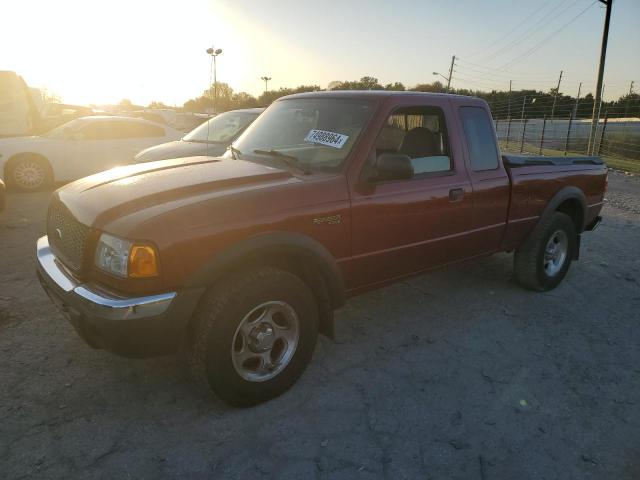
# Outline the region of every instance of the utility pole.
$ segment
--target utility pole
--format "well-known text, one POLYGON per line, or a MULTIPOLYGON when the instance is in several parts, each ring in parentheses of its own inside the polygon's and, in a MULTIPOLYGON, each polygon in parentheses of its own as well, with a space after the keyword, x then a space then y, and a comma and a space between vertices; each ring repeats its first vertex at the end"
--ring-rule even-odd
POLYGON ((450 92, 450 87, 452 76, 454 66, 456 57, 457 56, 453 55, 452 58, 447 84, 447 92, 450 92))
POLYGON ((554 114, 556 103, 557 97, 559 93, 560 84, 562 79, 563 71, 561 70, 559 77, 558 83, 557 87, 555 91, 551 114, 551 118, 552 122, 554 118, 554 114))
POLYGON ((445 89, 446 93, 450 92, 450 87, 452 76, 453 70, 455 63, 456 56, 454 55, 453 54, 451 64, 448 76, 445 76, 438 72, 433 71, 433 75, 441 77, 447 81, 445 89))
POLYGON ((599 66, 596 90, 596 96, 594 103, 589 140, 589 153, 592 155, 595 147, 595 139, 598 122, 599 107, 601 99, 602 88, 606 57, 611 12, 613 0, 599 0, 599 2, 606 5, 605 21, 603 31, 599 66))
POLYGON ((269 81, 273 78, 266 76, 261 77, 261 78, 265 83, 265 94, 268 90, 268 81, 269 81))
POLYGON ((574 108, 574 117, 577 117, 578 108, 581 91, 582 83, 580 81, 578 91, 574 108))
MULTIPOLYGON (((599 123, 601 108, 603 100, 605 87, 607 85, 603 84, 602 87, 599 104, 598 103, 597 115, 597 119, 599 123)), ((595 147, 595 137, 594 139, 594 149, 595 147)))

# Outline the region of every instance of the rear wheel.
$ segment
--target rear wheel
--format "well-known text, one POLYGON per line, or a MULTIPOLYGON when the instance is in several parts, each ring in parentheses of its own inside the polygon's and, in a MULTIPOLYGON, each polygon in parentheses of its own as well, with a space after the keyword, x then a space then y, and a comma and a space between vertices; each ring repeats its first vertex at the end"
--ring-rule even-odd
POLYGON ((305 283, 293 274, 270 267, 263 267, 241 274, 234 275, 215 285, 205 296, 195 315, 190 334, 189 360, 197 379, 213 390, 219 397, 229 403, 240 406, 249 406, 263 402, 284 393, 301 375, 312 357, 318 333, 318 309, 313 295, 305 283))
POLYGON ((15 189, 27 192, 34 191, 38 191, 50 185, 52 181, 52 175, 50 167, 47 161, 40 157, 29 155, 24 155, 17 158, 13 159, 8 168, 7 182, 15 189))
POLYGON ((517 281, 524 286, 534 290, 545 291, 553 289, 561 282, 568 272, 571 262, 575 255, 577 244, 577 233, 572 219, 564 213, 556 212, 537 227, 522 245, 516 250, 514 258, 514 268, 517 281))

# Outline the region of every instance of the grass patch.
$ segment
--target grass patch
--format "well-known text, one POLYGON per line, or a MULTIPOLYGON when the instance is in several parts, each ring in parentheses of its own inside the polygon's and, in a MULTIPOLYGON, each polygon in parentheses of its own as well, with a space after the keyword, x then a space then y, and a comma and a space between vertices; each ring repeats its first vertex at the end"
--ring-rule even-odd
POLYGON ((640 174, 640 162, 631 160, 624 159, 616 157, 604 156, 603 158, 607 165, 612 168, 636 174, 640 174))

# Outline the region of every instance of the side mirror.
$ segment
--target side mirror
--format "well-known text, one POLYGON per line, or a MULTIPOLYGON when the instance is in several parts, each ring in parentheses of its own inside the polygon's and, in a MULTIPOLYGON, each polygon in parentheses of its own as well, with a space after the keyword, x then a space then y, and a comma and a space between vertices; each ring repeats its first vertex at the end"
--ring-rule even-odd
POLYGON ((414 171, 410 157, 404 154, 396 153, 382 153, 377 157, 375 166, 373 170, 372 180, 378 182, 385 181, 411 179, 414 175, 414 171))

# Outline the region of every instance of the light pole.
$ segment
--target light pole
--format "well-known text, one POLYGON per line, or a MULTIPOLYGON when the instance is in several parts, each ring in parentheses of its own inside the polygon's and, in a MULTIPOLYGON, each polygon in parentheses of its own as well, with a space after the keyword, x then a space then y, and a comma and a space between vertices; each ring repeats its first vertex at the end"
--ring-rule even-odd
POLYGON ((265 94, 268 90, 268 83, 272 78, 273 77, 263 76, 261 78, 265 83, 265 94))
MULTIPOLYGON (((212 64, 211 68, 213 73, 214 97, 213 102, 213 114, 216 115, 217 89, 217 82, 216 61, 216 57, 222 53, 222 49, 216 49, 213 47, 209 47, 206 51, 212 58, 212 64)), ((211 73, 210 75, 210 84, 211 82, 211 73)))
MULTIPOLYGON (((442 77, 443 79, 447 81, 447 85, 448 84, 450 83, 449 78, 439 73, 434 71, 433 74, 434 75, 442 77)), ((445 87, 447 91, 448 91, 448 87, 445 87)))

